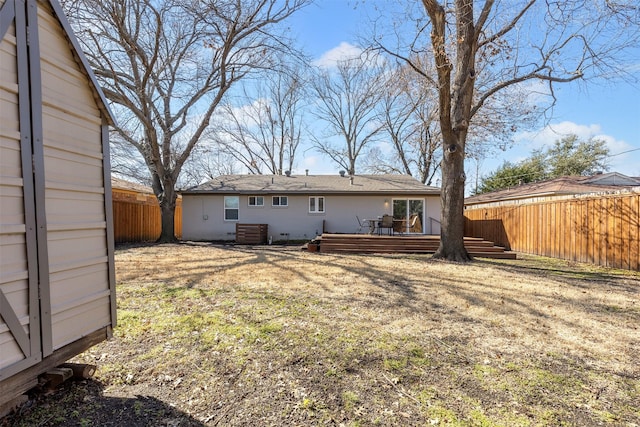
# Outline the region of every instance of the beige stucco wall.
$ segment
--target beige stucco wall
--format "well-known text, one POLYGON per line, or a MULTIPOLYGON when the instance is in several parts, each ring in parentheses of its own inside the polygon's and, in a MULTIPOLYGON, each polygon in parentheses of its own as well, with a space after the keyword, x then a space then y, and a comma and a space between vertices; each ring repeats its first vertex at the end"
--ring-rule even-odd
POLYGON ((393 200, 397 198, 425 199, 425 217, 423 221, 426 234, 439 234, 439 227, 428 218, 440 219, 440 200, 438 195, 411 196, 385 195, 336 195, 314 194, 314 196, 325 196, 325 214, 309 213, 308 208, 310 194, 289 196, 287 207, 271 207, 271 195, 265 195, 265 207, 248 207, 248 195, 240 195, 239 221, 224 221, 223 195, 204 195, 183 194, 183 240, 235 240, 235 222, 268 224, 269 228, 268 232, 274 241, 289 240, 304 240, 311 239, 323 232, 323 220, 325 231, 332 233, 355 233, 359 229, 356 215, 362 218, 376 218, 384 214, 391 214, 393 200))

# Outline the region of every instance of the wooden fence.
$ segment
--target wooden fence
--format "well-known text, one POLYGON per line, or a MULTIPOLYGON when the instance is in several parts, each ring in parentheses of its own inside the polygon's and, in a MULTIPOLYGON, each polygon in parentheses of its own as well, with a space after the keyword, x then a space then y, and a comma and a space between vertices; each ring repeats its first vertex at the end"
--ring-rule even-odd
POLYGON ((640 193, 626 194, 559 199, 536 203, 475 208, 470 207, 465 210, 465 236, 480 237, 515 251, 611 267, 640 271, 640 193))
MULTIPOLYGON (((139 193, 135 193, 113 189, 113 209, 114 235, 116 243, 131 242, 141 242, 154 241, 158 239, 161 232, 161 214, 158 202, 154 195, 139 193)), ((180 197, 177 201, 175 213, 175 223, 174 230, 175 234, 179 239, 182 235, 182 201, 180 197)))

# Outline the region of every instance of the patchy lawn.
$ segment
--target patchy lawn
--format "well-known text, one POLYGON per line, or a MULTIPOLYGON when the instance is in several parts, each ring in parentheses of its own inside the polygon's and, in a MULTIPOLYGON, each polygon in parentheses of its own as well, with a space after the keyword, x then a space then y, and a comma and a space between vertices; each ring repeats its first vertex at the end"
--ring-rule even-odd
POLYGON ((462 425, 479 426, 640 425, 640 274, 534 257, 510 261, 480 260, 467 266, 430 260, 428 256, 372 255, 335 255, 302 252, 292 247, 237 247, 206 244, 183 244, 118 248, 116 254, 119 323, 113 340, 96 346, 73 360, 99 365, 95 380, 71 383, 49 395, 39 395, 14 416, 7 417, 0 425, 210 425, 231 426, 302 425, 371 426, 462 425))

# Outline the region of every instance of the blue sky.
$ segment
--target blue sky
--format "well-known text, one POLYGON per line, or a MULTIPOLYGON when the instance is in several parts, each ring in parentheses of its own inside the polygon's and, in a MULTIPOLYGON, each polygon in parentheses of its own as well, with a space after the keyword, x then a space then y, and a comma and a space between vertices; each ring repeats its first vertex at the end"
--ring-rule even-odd
MULTIPOLYGON (((567 84, 560 86, 556 93, 558 100, 548 127, 542 127, 515 135, 516 147, 504 152, 500 151, 480 163, 480 176, 496 169, 505 160, 513 162, 526 158, 532 149, 548 145, 560 138, 562 133, 574 133, 585 139, 592 136, 605 139, 613 156, 609 160, 610 170, 633 176, 640 176, 640 82, 634 85, 618 82, 603 82, 591 85, 567 84)), ((328 54, 338 55, 343 51, 358 45, 357 30, 364 27, 368 21, 365 17, 378 5, 384 5, 386 0, 320 0, 317 5, 313 5, 299 12, 289 23, 300 45, 316 60, 328 54)), ((335 173, 335 168, 327 159, 323 159, 309 150, 300 165, 300 171, 309 168, 311 173, 335 173)), ((640 57, 638 57, 635 75, 640 81, 640 57)), ((469 176, 469 181, 474 180, 475 176, 469 176)))

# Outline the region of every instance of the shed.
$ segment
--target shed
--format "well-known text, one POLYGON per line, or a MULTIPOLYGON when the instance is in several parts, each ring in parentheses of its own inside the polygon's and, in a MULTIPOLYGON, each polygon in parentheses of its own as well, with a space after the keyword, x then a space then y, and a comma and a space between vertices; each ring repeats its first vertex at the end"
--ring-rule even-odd
POLYGON ((0 0, 0 346, 0 408, 35 385, 38 376, 109 337, 116 322, 114 251, 108 135, 108 127, 113 121, 105 100, 64 14, 57 0, 0 0))

